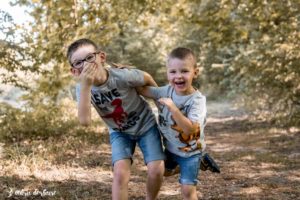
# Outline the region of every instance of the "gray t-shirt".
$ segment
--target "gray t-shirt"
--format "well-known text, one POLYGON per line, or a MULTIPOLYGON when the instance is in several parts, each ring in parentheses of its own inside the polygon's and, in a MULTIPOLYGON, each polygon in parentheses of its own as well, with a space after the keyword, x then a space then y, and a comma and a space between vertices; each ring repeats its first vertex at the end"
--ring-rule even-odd
POLYGON ((199 153, 205 149, 206 145, 204 139, 204 128, 206 121, 206 97, 204 96, 197 90, 192 94, 184 96, 177 95, 174 89, 170 84, 165 86, 156 88, 157 87, 150 87, 150 91, 157 101, 160 98, 171 98, 177 107, 183 114, 185 116, 193 122, 200 124, 200 129, 197 133, 198 137, 189 141, 182 141, 182 137, 180 137, 180 127, 176 126, 176 122, 172 118, 171 113, 166 106, 158 103, 159 117, 158 119, 160 131, 162 132, 164 139, 164 145, 168 151, 180 156, 184 157, 188 157, 199 153))
MULTIPOLYGON (((154 115, 148 103, 136 92, 135 87, 144 85, 144 77, 143 72, 137 69, 125 69, 107 68, 109 74, 108 79, 102 86, 92 86, 91 95, 92 103, 98 113, 109 128, 110 133, 113 132, 123 132, 132 135, 137 136, 141 135, 156 123, 154 115)), ((77 84, 76 89, 77 100, 79 103, 80 97, 80 84, 77 84)))

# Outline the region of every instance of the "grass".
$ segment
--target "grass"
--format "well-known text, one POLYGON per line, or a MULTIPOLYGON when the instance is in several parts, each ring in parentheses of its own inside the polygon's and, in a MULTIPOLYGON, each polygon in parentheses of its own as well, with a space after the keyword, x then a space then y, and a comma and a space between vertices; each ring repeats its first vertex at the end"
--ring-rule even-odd
MULTIPOLYGON (((206 129, 207 150, 215 159, 221 168, 221 174, 213 174, 209 171, 201 172, 199 176, 200 182, 197 186, 198 197, 202 199, 294 199, 300 196, 300 165, 299 161, 300 151, 300 129, 293 127, 285 128, 279 127, 260 121, 256 121, 245 113, 231 107, 226 104, 215 103, 208 106, 210 115, 206 129)), ((111 155, 107 130, 100 123, 89 133, 83 134, 77 131, 71 133, 58 135, 54 137, 25 139, 13 142, 7 141, 0 143, 0 199, 6 199, 10 193, 22 190, 32 193, 27 197, 13 193, 12 199, 40 199, 42 192, 46 190, 44 199, 110 199, 112 178, 111 155), (39 191, 38 195, 33 195, 33 191, 39 191), (56 192, 51 197, 50 192, 56 192)), ((129 193, 130 199, 144 199, 145 195, 146 169, 144 165, 141 152, 137 149, 132 168, 132 174, 129 186, 129 193)), ((161 189, 159 199, 182 199, 180 193, 180 187, 177 176, 166 178, 161 189)))

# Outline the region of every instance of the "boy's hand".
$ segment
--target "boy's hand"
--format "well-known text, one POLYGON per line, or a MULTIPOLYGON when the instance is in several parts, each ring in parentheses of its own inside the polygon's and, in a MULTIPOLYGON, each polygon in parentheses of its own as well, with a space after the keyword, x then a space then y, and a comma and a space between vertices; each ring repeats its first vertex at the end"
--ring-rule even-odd
POLYGON ((80 79, 81 83, 89 86, 93 84, 95 76, 95 74, 97 69, 97 65, 94 63, 87 63, 83 69, 80 75, 80 79))
POLYGON ((136 91, 141 95, 144 95, 144 91, 147 89, 145 87, 147 86, 141 86, 139 87, 135 87, 136 91))
POLYGON ((167 106, 168 110, 171 112, 173 112, 171 111, 178 108, 176 106, 171 98, 161 98, 157 101, 163 105, 167 106))

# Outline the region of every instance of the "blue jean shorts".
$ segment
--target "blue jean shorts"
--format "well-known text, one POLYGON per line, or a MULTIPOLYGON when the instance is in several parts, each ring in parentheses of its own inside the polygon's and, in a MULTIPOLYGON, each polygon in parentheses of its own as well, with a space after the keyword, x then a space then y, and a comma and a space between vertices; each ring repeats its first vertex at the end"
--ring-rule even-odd
POLYGON ((147 130, 142 136, 135 136, 124 133, 118 132, 114 132, 110 133, 110 140, 112 151, 112 164, 119 160, 128 159, 132 159, 135 149, 137 142, 143 154, 145 165, 152 161, 159 160, 164 160, 165 156, 163 151, 160 133, 156 125, 147 130))
POLYGON ((196 154, 192 156, 188 157, 182 157, 165 150, 166 159, 165 162, 165 166, 166 170, 170 170, 175 169, 178 164, 180 168, 180 172, 179 183, 183 185, 197 185, 198 181, 198 175, 200 166, 201 158, 202 154, 196 154))

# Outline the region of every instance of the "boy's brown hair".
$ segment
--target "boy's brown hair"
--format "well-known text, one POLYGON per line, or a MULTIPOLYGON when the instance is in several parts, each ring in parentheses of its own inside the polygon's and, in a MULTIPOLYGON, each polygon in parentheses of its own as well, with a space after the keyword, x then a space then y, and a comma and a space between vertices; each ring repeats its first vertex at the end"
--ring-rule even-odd
POLYGON ((195 69, 197 66, 196 58, 194 53, 191 49, 184 47, 178 47, 174 49, 173 49, 169 55, 168 58, 168 62, 169 60, 169 59, 173 58, 177 58, 183 60, 188 58, 189 56, 193 61, 193 65, 195 69))
POLYGON ((67 53, 67 57, 70 64, 71 64, 71 57, 76 50, 80 47, 87 45, 92 45, 95 49, 96 51, 100 51, 100 49, 96 44, 96 43, 89 39, 83 38, 81 39, 79 39, 72 43, 68 48, 67 53))

